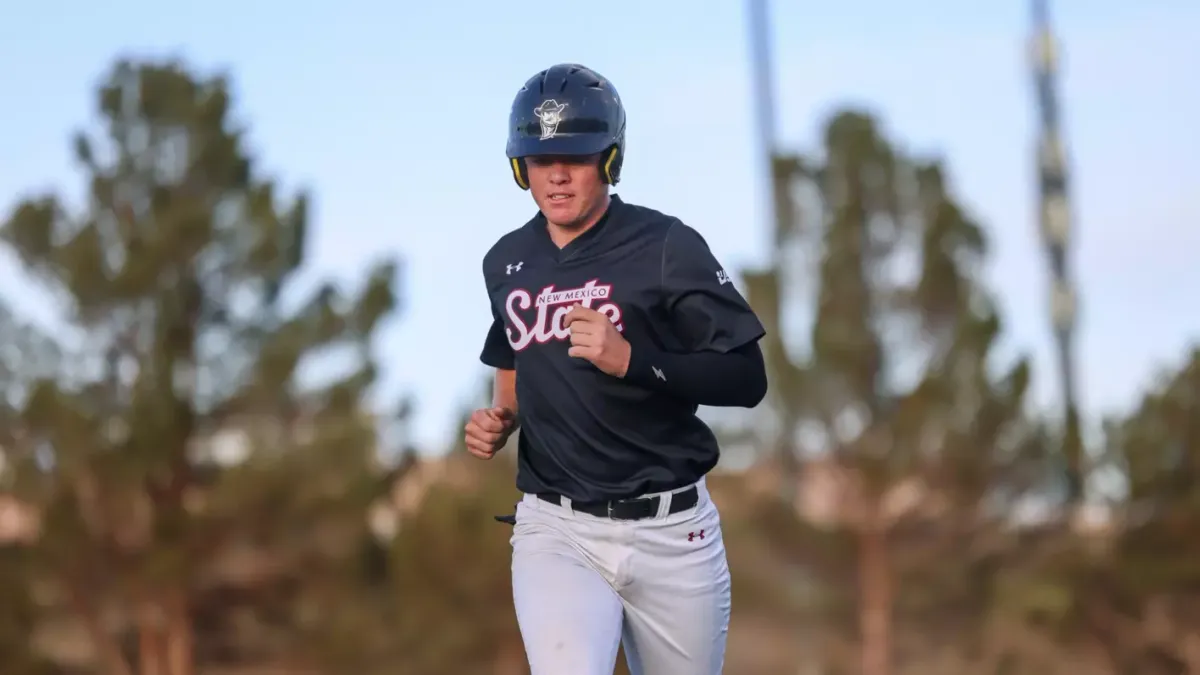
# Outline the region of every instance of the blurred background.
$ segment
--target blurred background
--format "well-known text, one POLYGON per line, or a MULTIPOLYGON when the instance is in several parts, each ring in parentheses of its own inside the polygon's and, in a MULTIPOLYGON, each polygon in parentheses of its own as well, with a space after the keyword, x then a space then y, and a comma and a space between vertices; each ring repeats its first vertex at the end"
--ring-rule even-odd
POLYGON ((517 675, 528 672, 510 603, 508 527, 491 520, 514 503, 512 451, 485 464, 460 450, 463 416, 489 399, 490 380, 477 358, 490 318, 479 263, 493 241, 531 216, 536 206, 513 183, 503 157, 509 103, 524 80, 551 63, 579 61, 612 79, 630 117, 623 198, 677 215, 701 232, 763 317, 772 389, 757 410, 702 410, 723 440, 723 462, 709 483, 723 513, 735 595, 726 672, 732 675, 1200 674, 1200 205, 1200 88, 1200 4, 1186 0, 968 2, 633 0, 523 7, 474 1, 437 3, 55 2, 2 5, 0 13, 0 675, 517 675))

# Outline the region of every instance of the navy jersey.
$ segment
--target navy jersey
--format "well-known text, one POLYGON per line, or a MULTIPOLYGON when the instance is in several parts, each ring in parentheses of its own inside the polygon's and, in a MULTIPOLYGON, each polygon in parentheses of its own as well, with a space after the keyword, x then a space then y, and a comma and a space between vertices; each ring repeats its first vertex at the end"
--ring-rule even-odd
POLYGON ((483 272, 494 318, 480 359, 492 368, 515 369, 519 420, 517 489, 527 493, 557 493, 582 502, 629 498, 650 492, 671 490, 695 482, 715 466, 719 452, 713 432, 696 415, 697 403, 654 391, 604 373, 584 359, 567 356, 571 338, 561 322, 572 304, 581 304, 606 315, 635 350, 643 343, 663 352, 684 353, 706 350, 728 352, 756 341, 764 335, 763 326, 697 232, 679 220, 648 208, 623 203, 615 194, 603 219, 561 250, 550 238, 545 219, 540 214, 522 227, 503 236, 484 257, 483 272))

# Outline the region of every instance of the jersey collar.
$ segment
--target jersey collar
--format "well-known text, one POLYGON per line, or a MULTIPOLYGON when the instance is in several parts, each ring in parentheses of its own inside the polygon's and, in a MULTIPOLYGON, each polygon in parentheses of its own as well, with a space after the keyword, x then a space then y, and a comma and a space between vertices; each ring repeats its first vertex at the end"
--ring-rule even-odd
POLYGON ((539 212, 534 220, 534 232, 539 242, 540 248, 558 262, 566 261, 588 247, 592 243, 601 239, 603 234, 616 216, 623 203, 617 194, 611 194, 608 207, 598 221, 590 228, 561 249, 553 242, 549 235, 548 224, 544 216, 539 212))

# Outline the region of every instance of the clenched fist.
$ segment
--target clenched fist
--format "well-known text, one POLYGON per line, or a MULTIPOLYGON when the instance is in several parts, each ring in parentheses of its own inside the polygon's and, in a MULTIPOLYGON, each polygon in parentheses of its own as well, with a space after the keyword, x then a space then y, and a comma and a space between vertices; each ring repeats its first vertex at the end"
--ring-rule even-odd
POLYGON ((603 372, 614 377, 623 378, 628 370, 631 351, 629 344, 604 313, 575 304, 564 317, 563 325, 570 331, 570 347, 568 353, 571 357, 585 358, 603 372))
POLYGON ((505 444, 516 427, 516 414, 508 408, 495 407, 493 408, 474 410, 465 427, 465 442, 468 452, 481 459, 491 459, 505 444))

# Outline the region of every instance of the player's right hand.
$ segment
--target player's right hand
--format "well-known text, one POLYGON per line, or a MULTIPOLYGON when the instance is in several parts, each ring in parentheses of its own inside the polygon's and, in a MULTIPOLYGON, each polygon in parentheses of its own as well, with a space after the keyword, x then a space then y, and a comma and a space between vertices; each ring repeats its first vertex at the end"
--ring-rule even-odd
POLYGON ((465 427, 465 444, 469 453, 481 459, 491 459, 505 444, 515 428, 516 418, 515 412, 507 408, 496 407, 474 410, 465 427))

